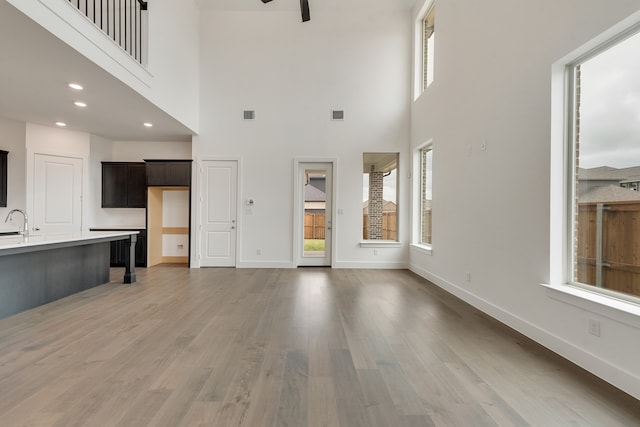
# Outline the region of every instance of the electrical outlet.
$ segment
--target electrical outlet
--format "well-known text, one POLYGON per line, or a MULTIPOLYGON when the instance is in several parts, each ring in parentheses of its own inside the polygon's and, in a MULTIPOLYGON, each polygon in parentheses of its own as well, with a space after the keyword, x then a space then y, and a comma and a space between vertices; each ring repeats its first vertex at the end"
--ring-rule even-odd
POLYGON ((471 274, 470 272, 466 272, 465 275, 465 280, 468 282, 472 281, 471 280, 471 274))
POLYGON ((374 256, 377 256, 378 254, 378 249, 374 249, 373 252, 374 256))
POLYGON ((178 250, 182 250, 184 249, 184 245, 182 244, 178 244, 177 247, 178 250))
POLYGON ((589 319, 589 323, 588 330, 591 335, 598 337, 600 337, 601 331, 600 325, 600 321, 595 320, 593 319, 589 319))
POLYGON ((258 248, 256 251, 257 256, 258 255, 262 255, 262 249, 258 248))

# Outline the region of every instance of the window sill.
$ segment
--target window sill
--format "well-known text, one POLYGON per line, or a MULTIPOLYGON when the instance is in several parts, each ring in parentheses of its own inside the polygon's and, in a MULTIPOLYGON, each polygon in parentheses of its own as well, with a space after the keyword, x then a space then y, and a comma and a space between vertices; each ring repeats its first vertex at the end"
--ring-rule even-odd
POLYGON ((428 255, 432 255, 432 248, 430 245, 418 244, 411 244, 410 246, 412 250, 414 250, 417 252, 428 255))
POLYGON ((383 241, 368 240, 364 241, 360 241, 360 247, 363 248, 370 248, 391 247, 389 248, 397 247, 401 247, 403 246, 401 242, 393 241, 383 241))
POLYGON ((547 295, 552 298, 590 312, 598 314, 636 328, 640 328, 640 306, 631 302, 611 297, 570 285, 556 285, 542 284, 547 290, 547 295))

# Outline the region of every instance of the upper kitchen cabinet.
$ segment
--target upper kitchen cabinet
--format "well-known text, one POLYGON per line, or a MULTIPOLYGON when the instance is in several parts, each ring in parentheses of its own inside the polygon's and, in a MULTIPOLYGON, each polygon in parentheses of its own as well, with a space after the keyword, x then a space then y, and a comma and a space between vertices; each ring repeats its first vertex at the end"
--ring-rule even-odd
POLYGON ((147 186, 191 186, 191 170, 192 160, 145 160, 146 164, 147 182, 147 186))
POLYGON ((8 164, 7 160, 8 156, 8 152, 6 151, 0 150, 0 207, 7 207, 7 186, 8 164))
POLYGON ((146 207, 146 163, 139 162, 102 162, 102 208, 142 208, 146 207))

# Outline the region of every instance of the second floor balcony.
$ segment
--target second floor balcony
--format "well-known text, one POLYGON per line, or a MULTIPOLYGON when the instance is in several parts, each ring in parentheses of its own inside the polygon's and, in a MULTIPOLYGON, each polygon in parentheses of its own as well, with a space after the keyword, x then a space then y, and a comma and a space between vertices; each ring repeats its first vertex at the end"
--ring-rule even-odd
POLYGON ((146 65, 148 15, 147 17, 148 2, 141 0, 68 0, 68 2, 95 25, 140 64, 146 65))

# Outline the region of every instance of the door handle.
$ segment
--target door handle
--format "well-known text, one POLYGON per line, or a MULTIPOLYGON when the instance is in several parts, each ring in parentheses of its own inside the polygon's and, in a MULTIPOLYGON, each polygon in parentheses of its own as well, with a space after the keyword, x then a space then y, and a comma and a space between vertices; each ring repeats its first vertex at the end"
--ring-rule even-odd
POLYGON ((34 227, 33 229, 34 231, 38 231, 41 229, 38 227, 34 227))
POLYGON ((232 230, 236 228, 237 227, 233 226, 231 228, 232 230))

